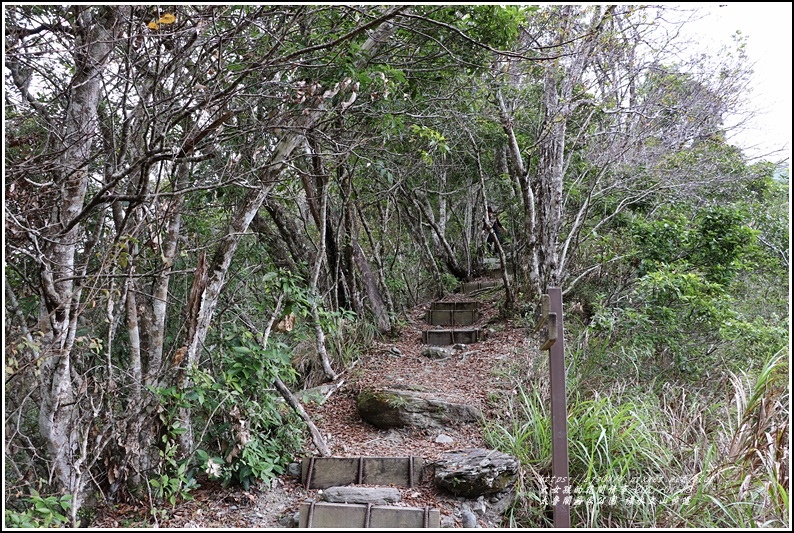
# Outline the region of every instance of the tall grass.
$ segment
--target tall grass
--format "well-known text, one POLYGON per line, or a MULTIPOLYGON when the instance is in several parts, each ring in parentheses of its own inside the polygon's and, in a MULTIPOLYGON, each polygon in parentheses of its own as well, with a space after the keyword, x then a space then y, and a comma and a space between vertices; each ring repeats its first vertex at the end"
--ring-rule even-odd
MULTIPOLYGON (((604 393, 577 391, 569 394, 568 409, 569 471, 573 488, 570 501, 573 527, 789 527, 789 403, 787 354, 779 353, 768 361, 757 375, 731 374, 704 390, 686 389, 666 384, 656 390, 627 385, 619 381, 604 393)), ((548 391, 545 374, 535 374, 535 379, 517 385, 517 394, 507 400, 504 415, 485 424, 485 435, 491 446, 520 458, 523 467, 518 500, 506 521, 510 527, 539 527, 549 525, 548 502, 545 482, 550 474, 551 440, 548 391)))

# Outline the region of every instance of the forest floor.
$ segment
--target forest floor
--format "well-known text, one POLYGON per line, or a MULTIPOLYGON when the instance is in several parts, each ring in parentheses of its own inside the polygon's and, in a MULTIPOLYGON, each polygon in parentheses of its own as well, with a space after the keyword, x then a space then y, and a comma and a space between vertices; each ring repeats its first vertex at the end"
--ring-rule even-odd
MULTIPOLYGON (((356 409, 356 394, 366 386, 416 385, 451 396, 454 401, 476 406, 490 419, 503 404, 504 395, 513 393, 522 372, 531 367, 530 358, 537 357, 540 352, 531 349, 525 325, 499 319, 496 298, 480 299, 480 320, 474 325, 487 331, 487 337, 446 359, 434 360, 422 355, 422 331, 431 328, 424 320, 430 302, 411 309, 396 335, 386 341, 376 343, 355 364, 339 376, 344 382, 323 403, 309 402, 303 404, 335 457, 422 457, 426 464, 448 451, 467 448, 488 447, 481 424, 451 426, 438 430, 399 429, 381 430, 361 420, 356 409), (442 433, 451 439, 437 440, 442 433)), ((102 528, 282 528, 291 527, 301 502, 320 499, 319 491, 306 489, 297 478, 285 474, 273 480, 270 486, 251 487, 247 490, 208 483, 193 491, 194 500, 177 503, 174 507, 167 506, 156 520, 131 506, 118 506, 98 511, 92 526, 102 528)), ((436 488, 427 474, 417 486, 401 490, 402 500, 396 505, 439 508, 442 527, 462 527, 460 513, 461 499, 436 488)), ((498 524, 483 523, 481 519, 480 527, 498 527, 498 524)), ((463 295, 453 295, 443 300, 463 299, 463 295)), ((315 453, 313 444, 308 442, 309 454, 315 453)))

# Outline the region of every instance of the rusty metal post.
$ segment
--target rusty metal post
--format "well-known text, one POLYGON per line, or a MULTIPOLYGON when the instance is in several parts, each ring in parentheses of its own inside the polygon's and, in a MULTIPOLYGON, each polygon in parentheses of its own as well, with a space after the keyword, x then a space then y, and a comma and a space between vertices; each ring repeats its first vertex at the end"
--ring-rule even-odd
POLYGON ((562 308, 562 296, 560 288, 549 288, 547 292, 550 298, 549 307, 549 314, 556 314, 557 337, 549 350, 550 385, 551 401, 552 461, 551 499, 552 497, 554 528, 570 528, 570 498, 566 500, 566 496, 572 496, 570 486, 568 462, 566 383, 564 355, 563 317, 562 308))

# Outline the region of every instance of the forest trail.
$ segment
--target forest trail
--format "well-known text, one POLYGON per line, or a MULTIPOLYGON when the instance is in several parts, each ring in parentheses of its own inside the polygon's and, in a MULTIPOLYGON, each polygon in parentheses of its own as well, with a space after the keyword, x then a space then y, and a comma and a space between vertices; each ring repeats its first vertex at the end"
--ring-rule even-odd
MULTIPOLYGON (((439 329, 424 320, 431 301, 412 308, 394 337, 376 343, 350 368, 341 373, 336 385, 344 381, 324 402, 306 401, 304 406, 323 436, 334 457, 421 457, 426 464, 439 458, 444 452, 469 448, 488 448, 481 425, 472 423, 433 429, 406 428, 381 430, 363 421, 357 411, 356 396, 365 387, 401 385, 417 386, 442 393, 453 401, 478 407, 489 419, 503 404, 504 395, 513 393, 520 378, 519 369, 529 368, 529 359, 540 355, 531 347, 524 323, 504 321, 498 315, 497 303, 503 292, 493 290, 482 296, 450 295, 442 300, 473 299, 479 300, 479 319, 471 326, 486 332, 486 337, 445 359, 431 359, 423 355, 422 332, 431 329, 439 329)), ((169 528, 284 528, 293 527, 301 502, 321 499, 320 490, 307 490, 296 477, 285 474, 273 480, 271 487, 225 488, 206 483, 194 492, 195 500, 179 503, 172 509, 167 509, 155 526, 169 528)), ((392 505, 440 509, 441 527, 463 527, 460 510, 464 500, 436 488, 432 481, 432 469, 426 468, 421 481, 411 488, 401 488, 401 501, 392 505)), ((96 519, 99 527, 135 527, 116 510, 96 519)), ((498 527, 480 516, 479 527, 498 527)), ((309 441, 308 449, 313 451, 314 447, 309 441)))

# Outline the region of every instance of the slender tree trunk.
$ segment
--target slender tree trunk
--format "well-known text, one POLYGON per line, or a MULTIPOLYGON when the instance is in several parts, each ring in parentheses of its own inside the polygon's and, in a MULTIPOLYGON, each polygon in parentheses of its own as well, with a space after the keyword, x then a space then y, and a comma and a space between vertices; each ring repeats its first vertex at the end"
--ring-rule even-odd
MULTIPOLYGON (((488 225, 488 230, 490 237, 496 244, 496 248, 499 254, 503 284, 505 289, 505 307, 508 311, 512 309, 515 302, 512 286, 507 267, 507 261, 504 249, 502 245, 502 240, 496 237, 493 224, 489 220, 488 225)), ((486 214, 489 206, 485 192, 484 174, 480 171, 480 185, 483 191, 483 209, 486 214)))
POLYGON ((353 249, 354 259, 363 279, 364 284, 373 314, 374 313, 378 330, 382 333, 388 333, 391 329, 391 324, 386 306, 381 296, 380 291, 377 285, 377 281, 371 271, 370 266, 357 240, 353 241, 353 249))
MULTIPOLYGON (((388 318, 388 313, 395 313, 396 311, 392 296, 385 281, 385 270, 381 252, 381 247, 376 243, 372 233, 367 223, 365 218, 357 206, 357 213, 366 234, 368 241, 373 252, 374 260, 377 266, 378 282, 383 289, 383 293, 385 297, 387 308, 385 312, 388 318)), ((383 227, 388 227, 384 220, 383 227)), ((378 290, 377 296, 380 297, 380 290, 378 290)), ((392 327, 389 323, 389 329, 392 327)))
MULTIPOLYGON (((168 300, 168 294, 172 269, 177 253, 177 247, 181 226, 181 215, 184 202, 184 194, 178 194, 157 207, 163 210, 162 217, 165 221, 165 235, 159 248, 160 259, 164 264, 157 276, 151 298, 152 316, 152 329, 150 333, 150 340, 147 371, 144 377, 144 384, 148 386, 157 386, 158 378, 164 367, 163 354, 165 343, 165 336, 168 300)), ((178 165, 174 175, 174 189, 178 191, 186 181, 191 167, 187 164, 183 163, 178 165)))
MULTIPOLYGON (((228 227, 220 241, 209 267, 208 280, 201 299, 201 303, 196 320, 196 331, 192 338, 187 341, 185 363, 187 368, 197 365, 199 352, 205 341, 232 258, 243 235, 247 230, 253 218, 273 187, 295 151, 306 139, 306 132, 316 127, 325 116, 329 108, 331 96, 327 98, 323 92, 308 95, 316 101, 315 107, 304 109, 301 113, 291 116, 290 129, 285 132, 277 144, 269 159, 269 164, 262 169, 260 179, 261 187, 249 191, 240 206, 234 214, 228 227)), ((408 6, 398 6, 390 9, 362 47, 364 53, 373 53, 383 44, 387 42, 389 35, 395 30, 389 20, 401 11, 408 9, 408 6)), ((194 442, 189 419, 184 421, 187 430, 181 437, 181 446, 184 451, 192 451, 194 442)), ((336 376, 327 361, 324 361, 325 372, 330 376, 336 376)), ((180 385, 184 388, 189 387, 189 380, 186 376, 180 385)), ((344 90, 351 90, 347 85, 344 90)))
POLYGON ((523 215, 523 229, 521 238, 525 240, 526 246, 517 246, 513 249, 525 249, 526 251, 521 258, 514 256, 514 261, 520 260, 519 268, 527 273, 529 281, 530 294, 540 295, 542 291, 540 280, 538 237, 537 239, 538 217, 536 206, 539 202, 536 198, 530 181, 529 170, 524 163, 519 146, 508 111, 500 91, 496 91, 495 96, 502 128, 508 138, 507 149, 511 162, 510 169, 512 170, 514 179, 520 186, 523 215))
POLYGON ((73 385, 72 348, 77 317, 76 312, 80 289, 75 290, 75 261, 76 247, 83 232, 82 225, 76 221, 82 210, 90 176, 87 167, 91 158, 92 144, 97 133, 97 110, 101 88, 101 75, 110 56, 115 38, 113 27, 116 23, 117 7, 104 7, 100 9, 77 7, 75 50, 75 74, 70 87, 70 97, 63 128, 63 151, 60 160, 60 204, 52 216, 56 233, 49 236, 40 273, 43 300, 46 310, 41 323, 48 323, 43 344, 46 348, 39 373, 41 396, 39 427, 51 461, 53 478, 72 496, 72 526, 76 525, 76 515, 82 505, 85 479, 75 466, 80 450, 79 426, 80 408, 73 385))
POLYGON ((324 249, 326 239, 327 193, 327 182, 320 193, 321 197, 320 210, 320 222, 321 234, 319 240, 320 244, 310 285, 310 292, 314 294, 311 303, 311 310, 315 334, 316 348, 326 377, 331 381, 337 379, 337 374, 332 368, 326 347, 325 335, 323 330, 319 312, 320 298, 318 285, 320 272, 325 254, 324 249))
POLYGON ((295 396, 277 375, 274 382, 275 387, 286 401, 296 412, 307 425, 310 431, 313 440, 320 454, 325 457, 331 456, 331 452, 321 434, 313 422, 308 414, 295 396))
POLYGON ((542 293, 546 288, 559 286, 558 253, 558 242, 562 219, 563 161, 566 127, 566 117, 561 111, 559 103, 558 85, 558 68, 551 61, 546 67, 544 83, 544 103, 545 111, 543 136, 540 142, 538 163, 539 175, 537 196, 538 205, 539 252, 540 258, 542 293))
MULTIPOLYGON (((341 308, 348 308, 352 305, 355 310, 359 312, 357 299, 353 293, 353 276, 346 257, 340 251, 340 242, 345 238, 347 225, 345 216, 341 216, 337 222, 334 216, 330 216, 326 208, 323 250, 327 257, 326 264, 331 286, 335 287, 336 292, 337 306, 341 308), (340 228, 341 235, 337 236, 333 229, 336 226, 340 228)), ((318 191, 327 190, 329 177, 323 167, 322 157, 315 135, 310 135, 307 144, 314 174, 314 182, 304 173, 301 177, 310 211, 317 227, 321 224, 320 202, 327 202, 329 198, 320 198, 318 191)))
POLYGON ((449 243, 443 235, 443 231, 434 217, 432 209, 424 198, 420 198, 414 190, 411 194, 411 199, 414 205, 423 216, 432 230, 433 241, 435 249, 440 252, 450 273, 460 280, 466 279, 467 275, 467 271, 459 265, 456 256, 449 243))

